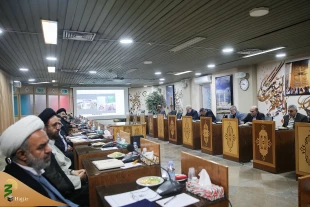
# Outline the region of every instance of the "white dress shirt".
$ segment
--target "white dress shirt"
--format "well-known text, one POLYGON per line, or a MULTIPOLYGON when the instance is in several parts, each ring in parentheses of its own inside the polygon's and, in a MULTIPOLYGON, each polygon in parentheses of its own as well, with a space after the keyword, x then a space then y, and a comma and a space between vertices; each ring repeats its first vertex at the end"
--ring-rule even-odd
POLYGON ((63 154, 63 152, 56 146, 55 145, 55 141, 50 139, 48 144, 49 146, 52 150, 52 152, 55 156, 56 160, 61 168, 70 180, 76 189, 82 188, 81 187, 81 182, 80 177, 73 174, 74 172, 75 171, 68 168, 71 166, 71 160, 63 154))

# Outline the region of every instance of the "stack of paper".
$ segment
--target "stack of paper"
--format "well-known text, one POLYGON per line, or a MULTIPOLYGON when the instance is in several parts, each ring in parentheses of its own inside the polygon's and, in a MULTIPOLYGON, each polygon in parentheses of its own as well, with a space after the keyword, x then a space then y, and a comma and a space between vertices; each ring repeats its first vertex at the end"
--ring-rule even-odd
POLYGON ((124 166, 124 164, 121 160, 113 159, 106 159, 108 160, 104 160, 92 161, 92 162, 99 170, 103 170, 117 168, 124 166))
POLYGON ((183 193, 178 195, 170 197, 157 201, 155 202, 157 203, 161 206, 166 207, 181 207, 186 206, 199 202, 199 200, 187 194, 183 193))

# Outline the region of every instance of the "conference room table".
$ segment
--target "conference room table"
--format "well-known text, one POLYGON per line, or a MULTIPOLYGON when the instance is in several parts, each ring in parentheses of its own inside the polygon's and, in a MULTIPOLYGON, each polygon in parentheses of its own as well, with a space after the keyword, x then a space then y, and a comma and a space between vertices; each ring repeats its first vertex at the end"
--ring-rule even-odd
MULTIPOLYGON (((96 187, 96 191, 99 201, 99 206, 106 207, 111 207, 109 203, 106 201, 104 197, 113 195, 132 191, 140 189, 145 187, 140 186, 135 182, 128 182, 126 183, 109 185, 96 187)), ((181 193, 185 193, 199 200, 199 202, 188 206, 195 207, 204 207, 202 206, 211 207, 226 207, 228 206, 220 201, 226 200, 225 199, 225 198, 214 201, 208 201, 208 200, 198 196, 186 191, 185 184, 186 183, 181 183, 185 186, 184 187, 181 193)), ((157 190, 158 186, 154 187, 148 187, 155 191, 157 190)), ((166 196, 164 196, 160 199, 162 199, 172 196, 170 195, 166 196)), ((160 206, 155 201, 156 206, 160 206)))
POLYGON ((96 186, 104 186, 116 184, 121 184, 131 182, 135 182, 139 178, 146 176, 161 176, 161 170, 160 165, 143 165, 136 167, 127 169, 123 169, 119 168, 106 170, 98 170, 92 162, 96 160, 102 160, 105 158, 92 158, 83 160, 83 165, 85 170, 88 177, 89 193, 89 199, 91 207, 96 207, 99 205, 98 201, 98 197, 96 191, 96 186))
POLYGON ((100 148, 102 147, 94 147, 86 145, 79 145, 74 148, 74 168, 75 170, 82 169, 83 167, 82 162, 84 159, 93 158, 100 158, 98 157, 106 158, 107 155, 113 153, 113 152, 117 152, 128 153, 127 149, 112 149, 104 150, 100 148))

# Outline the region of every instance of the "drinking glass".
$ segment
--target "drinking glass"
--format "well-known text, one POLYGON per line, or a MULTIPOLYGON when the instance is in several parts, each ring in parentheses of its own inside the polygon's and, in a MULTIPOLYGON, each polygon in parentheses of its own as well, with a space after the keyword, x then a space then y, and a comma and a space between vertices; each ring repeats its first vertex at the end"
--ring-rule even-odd
POLYGON ((188 181, 190 182, 191 181, 193 177, 197 177, 195 175, 195 168, 191 167, 190 169, 189 167, 188 176, 188 181))

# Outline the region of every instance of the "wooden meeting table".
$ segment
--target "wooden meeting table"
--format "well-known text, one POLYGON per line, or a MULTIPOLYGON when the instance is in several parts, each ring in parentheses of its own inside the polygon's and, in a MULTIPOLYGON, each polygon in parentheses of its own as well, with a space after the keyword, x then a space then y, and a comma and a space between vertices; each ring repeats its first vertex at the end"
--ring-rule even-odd
MULTIPOLYGON (((103 197, 108 196, 127 192, 137 190, 144 187, 137 185, 135 181, 131 182, 119 184, 116 184, 96 187, 97 196, 98 198, 99 206, 110 207, 111 207, 108 202, 103 197)), ((221 201, 225 200, 225 198, 214 201, 209 201, 203 198, 197 196, 191 193, 186 191, 185 184, 184 182, 184 186, 183 193, 185 193, 200 200, 199 202, 191 205, 189 206, 198 207, 202 207, 206 206, 219 207, 223 206, 228 207, 221 201)), ((154 187, 148 187, 155 191, 157 190, 158 186, 154 187)), ((161 199, 172 196, 170 195, 168 196, 163 196, 161 199)), ((157 206, 161 206, 159 205, 156 203, 157 206)))

